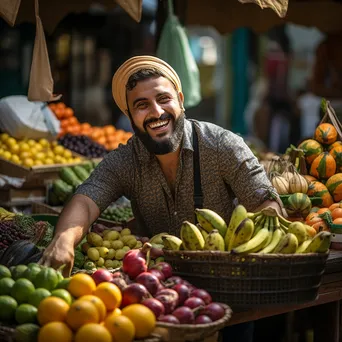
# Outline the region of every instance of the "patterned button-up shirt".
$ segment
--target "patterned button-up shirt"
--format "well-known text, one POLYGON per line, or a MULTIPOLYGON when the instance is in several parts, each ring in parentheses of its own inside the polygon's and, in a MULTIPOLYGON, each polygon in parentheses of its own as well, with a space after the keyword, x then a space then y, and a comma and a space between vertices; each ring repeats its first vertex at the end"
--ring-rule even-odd
MULTIPOLYGON (((192 126, 190 120, 186 119, 178 169, 177 171, 174 197, 171 191, 155 155, 149 153, 139 139, 134 135, 128 143, 109 153, 97 167, 86 181, 77 189, 76 193, 85 195, 91 198, 102 211, 112 202, 123 196, 131 200, 132 209, 139 228, 139 232, 143 231, 147 236, 162 232, 167 232, 178 235, 183 221, 187 220, 191 222, 195 222, 194 207, 193 152, 192 137, 192 126)), ((200 162, 201 180, 203 195, 203 207, 214 210, 228 222, 232 213, 235 198, 251 212, 267 200, 271 200, 277 195, 266 175, 265 171, 241 137, 214 124, 192 120, 195 124, 198 139, 200 162)))

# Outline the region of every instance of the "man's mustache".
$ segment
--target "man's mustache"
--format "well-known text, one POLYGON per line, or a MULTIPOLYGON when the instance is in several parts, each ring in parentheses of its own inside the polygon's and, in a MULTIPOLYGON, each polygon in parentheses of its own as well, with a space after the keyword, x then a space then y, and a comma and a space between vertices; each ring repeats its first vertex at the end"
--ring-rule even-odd
POLYGON ((167 113, 163 113, 159 118, 153 118, 149 119, 144 122, 144 128, 146 131, 146 126, 155 122, 166 120, 170 120, 174 118, 173 117, 171 114, 167 113))

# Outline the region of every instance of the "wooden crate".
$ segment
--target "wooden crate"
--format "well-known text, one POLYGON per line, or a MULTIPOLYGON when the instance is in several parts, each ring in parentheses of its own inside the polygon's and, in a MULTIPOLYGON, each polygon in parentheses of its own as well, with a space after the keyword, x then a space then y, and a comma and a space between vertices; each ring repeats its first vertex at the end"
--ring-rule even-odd
POLYGON ((21 188, 17 189, 13 188, 7 189, 0 189, 0 206, 7 207, 25 205, 29 205, 33 202, 45 202, 46 191, 45 187, 38 187, 36 188, 21 188))

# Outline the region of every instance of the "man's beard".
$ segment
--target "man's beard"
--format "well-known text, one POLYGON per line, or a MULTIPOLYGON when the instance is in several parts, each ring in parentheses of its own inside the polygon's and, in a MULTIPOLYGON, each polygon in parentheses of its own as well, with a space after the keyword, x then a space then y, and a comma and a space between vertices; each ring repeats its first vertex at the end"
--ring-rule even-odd
POLYGON ((130 115, 131 124, 134 131, 136 135, 144 145, 149 152, 158 155, 164 155, 169 153, 174 152, 178 149, 181 143, 183 136, 184 131, 185 115, 183 111, 179 117, 175 120, 171 114, 167 113, 162 114, 159 119, 154 119, 144 122, 144 127, 145 131, 141 131, 134 123, 130 115), (170 120, 169 126, 173 124, 174 129, 170 137, 161 141, 156 141, 148 134, 147 129, 147 125, 157 121, 168 120, 170 120))

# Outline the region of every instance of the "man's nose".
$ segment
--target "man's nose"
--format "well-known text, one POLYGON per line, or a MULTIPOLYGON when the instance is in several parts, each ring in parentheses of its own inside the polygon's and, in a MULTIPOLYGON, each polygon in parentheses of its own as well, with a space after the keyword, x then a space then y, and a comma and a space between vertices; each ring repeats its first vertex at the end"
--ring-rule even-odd
POLYGON ((164 112, 163 108, 156 102, 155 101, 151 107, 151 113, 154 117, 159 118, 164 112))

